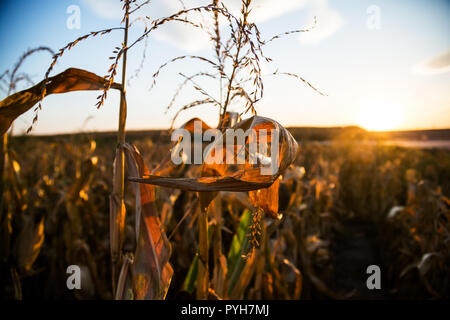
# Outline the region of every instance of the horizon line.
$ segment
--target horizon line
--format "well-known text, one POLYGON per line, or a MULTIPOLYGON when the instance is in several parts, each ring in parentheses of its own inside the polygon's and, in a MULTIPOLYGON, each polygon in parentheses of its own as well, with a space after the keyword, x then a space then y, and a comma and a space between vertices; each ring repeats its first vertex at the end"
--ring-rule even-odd
MULTIPOLYGON (((431 127, 413 128, 393 130, 368 130, 360 126, 356 125, 335 125, 331 126, 286 126, 285 129, 296 129, 300 128, 307 129, 325 129, 348 128, 358 128, 368 133, 388 133, 399 132, 422 131, 445 130, 450 130, 450 127, 431 127)), ((57 136, 70 135, 93 134, 99 133, 104 134, 113 134, 117 133, 117 130, 93 130, 87 131, 58 132, 52 133, 41 133, 35 134, 32 132, 28 134, 26 132, 20 133, 14 133, 11 137, 22 137, 26 136, 33 137, 46 137, 57 136)), ((131 129, 125 131, 128 133, 146 132, 159 131, 169 131, 171 128, 148 128, 144 129, 131 129)))

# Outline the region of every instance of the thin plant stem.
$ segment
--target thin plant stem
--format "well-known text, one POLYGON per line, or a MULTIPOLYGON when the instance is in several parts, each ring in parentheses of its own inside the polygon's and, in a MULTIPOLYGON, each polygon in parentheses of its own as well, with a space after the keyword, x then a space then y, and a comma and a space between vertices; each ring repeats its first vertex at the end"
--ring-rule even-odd
POLYGON ((123 299, 124 291, 125 291, 126 281, 127 276, 129 267, 133 262, 134 258, 133 258, 132 254, 126 254, 124 260, 123 258, 123 262, 121 270, 119 276, 117 288, 115 298, 115 300, 119 300, 123 299))
POLYGON ((3 221, 3 218, 1 214, 3 213, 3 209, 5 185, 6 181, 5 180, 5 164, 8 141, 8 136, 6 132, 1 138, 0 136, 0 221, 3 221))
MULTIPOLYGON (((122 63, 122 89, 120 99, 120 108, 118 130, 118 143, 121 145, 125 143, 126 131, 125 132, 127 114, 126 95, 126 91, 125 87, 126 83, 127 57, 127 51, 129 23, 129 0, 126 0, 124 38, 123 45, 125 49, 123 54, 122 63)), ((118 162, 119 168, 119 178, 118 176, 119 183, 114 185, 115 188, 120 190, 114 190, 114 194, 118 194, 121 205, 124 203, 125 169, 125 158, 123 149, 119 147, 119 157, 118 162)), ((117 271, 121 261, 121 253, 120 251, 116 262, 116 257, 113 257, 112 266, 112 275, 113 291, 115 294, 116 288, 117 271)), ((118 248, 121 250, 121 246, 118 248)))
POLYGON ((201 204, 200 208, 200 212, 198 222, 199 246, 199 265, 197 283, 197 292, 196 290, 197 299, 202 300, 208 299, 207 298, 209 283, 209 262, 208 227, 208 208, 201 204))
POLYGON ((249 3, 244 1, 242 10, 243 14, 243 19, 242 26, 239 30, 237 41, 236 53, 234 57, 233 66, 232 72, 228 84, 226 98, 223 106, 223 110, 219 122, 219 130, 220 130, 227 111, 227 108, 230 102, 230 98, 231 92, 233 88, 233 82, 236 75, 236 71, 238 70, 239 66, 240 57, 240 53, 243 43, 243 38, 245 35, 245 30, 247 23, 247 19, 249 11, 249 3))

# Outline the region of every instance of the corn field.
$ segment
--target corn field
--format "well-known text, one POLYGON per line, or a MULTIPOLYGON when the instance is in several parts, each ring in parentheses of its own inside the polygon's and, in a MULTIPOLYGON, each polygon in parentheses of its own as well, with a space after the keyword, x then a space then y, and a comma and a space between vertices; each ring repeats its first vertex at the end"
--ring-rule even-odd
MULTIPOLYGON (((58 51, 45 47, 29 50, 0 79, 7 97, 0 102, 1 157, 0 242, 1 299, 45 299, 51 300, 96 299, 139 300, 186 299, 231 300, 366 299, 441 299, 450 297, 450 151, 443 149, 410 149, 379 144, 354 144, 350 136, 341 135, 328 144, 300 138, 297 128, 285 128, 282 124, 258 114, 258 102, 263 99, 264 76, 259 62, 274 63, 264 52, 265 47, 280 38, 299 33, 314 32, 315 24, 304 29, 289 31, 264 39, 251 19, 251 0, 242 0, 240 16, 235 16, 219 1, 193 8, 187 8, 158 19, 138 16, 141 7, 152 5, 149 1, 123 0, 123 18, 119 26, 91 32, 70 42, 58 51), (189 85, 201 98, 179 107, 168 131, 126 131, 127 109, 136 107, 127 104, 127 54, 148 39, 150 33, 171 23, 188 24, 209 34, 212 45, 211 56, 185 55, 173 58, 156 69, 151 79, 154 85, 168 64, 192 59, 210 68, 191 75, 179 74, 182 81, 166 110, 175 109, 178 93, 189 85), (45 110, 46 96, 93 89, 99 92, 95 106, 101 110, 110 92, 116 91, 120 96, 117 132, 46 136, 22 136, 8 134, 18 116, 32 109, 35 115, 29 133, 38 123, 38 115, 45 110), (201 163, 173 163, 171 157, 182 145, 181 139, 171 140, 172 129, 179 114, 202 105, 210 105, 218 111, 219 123, 211 127, 197 117, 185 123, 181 129, 196 135, 194 121, 201 123, 200 133, 215 128, 221 137, 229 129, 255 130, 259 134, 230 149, 219 141, 201 163), (98 41, 114 32, 123 32, 123 42, 114 48, 109 59, 111 64, 104 77, 75 67, 53 75, 54 66, 79 42, 98 41), (230 155, 235 161, 241 152, 247 154, 252 138, 261 143, 262 130, 277 130, 280 139, 264 141, 266 145, 278 145, 277 171, 265 176, 259 172, 265 162, 232 164, 208 162, 220 149, 224 159, 230 155), (47 52, 52 56, 42 81, 31 85, 24 73, 17 73, 23 61, 36 52, 47 52), (376 264, 382 271, 383 290, 368 290, 366 268, 376 264), (76 265, 81 271, 80 289, 68 290, 68 266, 76 265), (145 20, 145 30, 138 38, 131 38, 129 32, 137 18, 145 20), (190 12, 200 12, 210 18, 207 26, 190 19, 190 12), (214 79, 215 88, 205 88, 197 82, 202 78, 214 79), (29 88, 18 92, 19 82, 28 82, 29 88)), ((315 94, 326 97, 326 93, 299 75, 288 71, 276 71, 270 76, 287 76, 311 89, 315 94)), ((206 142, 199 146, 205 151, 206 142)))

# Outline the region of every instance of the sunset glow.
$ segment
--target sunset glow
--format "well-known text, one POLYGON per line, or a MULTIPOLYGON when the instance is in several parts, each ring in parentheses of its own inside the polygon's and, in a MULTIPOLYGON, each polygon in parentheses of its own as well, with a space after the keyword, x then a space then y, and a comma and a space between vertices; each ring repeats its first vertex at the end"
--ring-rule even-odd
POLYGON ((403 109, 401 105, 388 100, 378 99, 364 103, 358 108, 357 125, 358 125, 370 131, 385 131, 398 129, 403 120, 403 109))

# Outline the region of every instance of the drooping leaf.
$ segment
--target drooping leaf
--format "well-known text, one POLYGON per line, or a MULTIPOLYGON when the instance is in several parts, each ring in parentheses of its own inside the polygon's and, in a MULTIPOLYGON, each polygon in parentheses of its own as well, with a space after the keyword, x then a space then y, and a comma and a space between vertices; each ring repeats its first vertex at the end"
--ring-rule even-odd
MULTIPOLYGON (((171 148, 163 159, 159 164, 152 172, 153 175, 162 176, 166 175, 177 176, 181 176, 184 168, 184 163, 177 165, 173 163, 172 158, 172 154, 180 154, 182 146, 182 140, 180 137, 178 140, 173 142, 173 144, 171 148)), ((188 131, 191 135, 190 146, 191 144, 190 155, 192 156, 194 151, 195 127, 195 123, 200 127, 199 133, 202 133, 211 128, 204 122, 198 118, 193 118, 182 125, 179 129, 183 129, 188 131)))
POLYGON ((286 169, 295 159, 298 150, 298 146, 295 140, 289 132, 277 122, 268 118, 258 116, 254 116, 236 124, 232 129, 235 132, 240 131, 245 134, 245 142, 239 141, 226 145, 230 136, 227 137, 227 131, 223 134, 222 139, 218 139, 210 149, 204 160, 202 171, 202 177, 218 176, 223 177, 239 177, 243 184, 248 183, 266 184, 263 188, 271 185, 286 169))
POLYGON ((278 213, 279 197, 279 189, 280 179, 277 179, 270 187, 257 190, 253 191, 249 191, 249 198, 253 206, 262 209, 263 212, 271 217, 276 219, 280 219, 282 215, 278 213))
POLYGON ((173 178, 149 175, 143 175, 142 178, 138 178, 130 177, 129 180, 131 181, 162 186, 164 187, 175 188, 188 191, 204 192, 217 191, 246 191, 255 190, 270 186, 270 182, 260 183, 256 183, 249 181, 242 180, 239 176, 216 177, 185 178, 173 178))
MULTIPOLYGON (((155 200, 154 187, 151 185, 139 184, 135 183, 133 188, 136 198, 136 217, 137 221, 136 226, 137 246, 134 259, 134 263, 132 267, 132 283, 135 299, 164 299, 170 284, 173 273, 169 260, 171 253, 171 246, 163 229, 155 206, 155 200)), ((136 147, 130 144, 124 144, 123 147, 128 171, 133 175, 141 175, 148 174, 149 171, 136 147)))
MULTIPOLYGON (((16 118, 30 109, 36 104, 41 101, 43 89, 45 88, 46 95, 85 90, 100 90, 104 88, 108 81, 93 73, 84 70, 71 68, 57 75, 44 80, 32 87, 14 94, 0 101, 0 135, 2 135, 7 131, 11 124, 16 118)), ((115 83, 110 87, 116 89, 121 89, 121 85, 115 83)))
MULTIPOLYGON (((275 121, 271 119, 255 116, 240 122, 233 129, 237 130, 241 129, 245 132, 252 130, 257 133, 256 136, 252 135, 248 135, 245 140, 245 145, 235 145, 231 151, 226 145, 226 133, 219 139, 215 142, 216 148, 214 146, 209 149, 209 153, 205 157, 202 169, 202 177, 196 178, 175 178, 150 175, 144 175, 140 177, 132 177, 128 180, 147 184, 151 184, 190 191, 204 192, 223 191, 250 191, 269 187, 276 181, 279 176, 295 159, 298 150, 298 146, 295 140, 287 130, 275 121), (278 156, 270 157, 258 153, 254 154, 249 154, 249 144, 254 143, 258 144, 259 134, 263 130, 269 131, 274 130, 278 132, 278 156), (259 158, 262 157, 268 161, 277 161, 273 165, 274 171, 270 174, 262 173, 262 168, 268 165, 259 158), (231 155, 234 159, 245 154, 245 162, 241 164, 229 164, 227 160, 227 153, 231 155), (216 150, 222 150, 222 156, 216 155, 216 150), (214 160, 216 156, 219 157, 218 161, 214 160)), ((270 133, 266 138, 269 150, 272 143, 270 133)))

